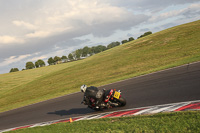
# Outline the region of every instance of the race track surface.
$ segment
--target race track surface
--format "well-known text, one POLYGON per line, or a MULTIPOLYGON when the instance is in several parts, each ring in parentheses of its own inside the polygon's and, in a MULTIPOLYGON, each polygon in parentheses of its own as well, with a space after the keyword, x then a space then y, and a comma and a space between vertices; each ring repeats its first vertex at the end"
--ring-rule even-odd
MULTIPOLYGON (((127 106, 119 108, 115 108, 108 110, 104 110, 103 112, 118 110, 133 108, 165 104, 172 103, 190 101, 196 100, 200 100, 200 62, 197 63, 189 64, 179 67, 158 72, 130 79, 107 85, 98 88, 115 89, 113 88, 122 90, 122 95, 127 101, 127 106)), ((83 93, 75 93, 73 94, 64 96, 24 107, 2 113, 0 113, 0 130, 32 124, 49 121, 61 119, 68 119, 71 117, 76 117, 80 116, 93 114, 98 113, 102 113, 102 111, 96 112, 88 108, 84 105, 80 104, 83 97, 83 93)))

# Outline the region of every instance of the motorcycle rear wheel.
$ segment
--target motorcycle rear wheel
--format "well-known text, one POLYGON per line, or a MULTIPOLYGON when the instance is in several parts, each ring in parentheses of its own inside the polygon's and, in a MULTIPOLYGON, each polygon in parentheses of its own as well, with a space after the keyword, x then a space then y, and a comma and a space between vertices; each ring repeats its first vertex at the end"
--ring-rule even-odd
POLYGON ((123 98, 119 98, 118 101, 120 104, 120 106, 125 106, 126 104, 126 100, 123 98))

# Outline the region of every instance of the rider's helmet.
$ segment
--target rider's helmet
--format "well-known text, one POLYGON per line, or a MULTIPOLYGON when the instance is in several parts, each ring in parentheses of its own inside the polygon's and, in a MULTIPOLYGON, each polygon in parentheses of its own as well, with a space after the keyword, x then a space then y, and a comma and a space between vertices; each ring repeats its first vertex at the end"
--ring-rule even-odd
POLYGON ((81 92, 85 93, 84 92, 86 91, 87 87, 87 85, 83 85, 79 88, 81 88, 81 92))

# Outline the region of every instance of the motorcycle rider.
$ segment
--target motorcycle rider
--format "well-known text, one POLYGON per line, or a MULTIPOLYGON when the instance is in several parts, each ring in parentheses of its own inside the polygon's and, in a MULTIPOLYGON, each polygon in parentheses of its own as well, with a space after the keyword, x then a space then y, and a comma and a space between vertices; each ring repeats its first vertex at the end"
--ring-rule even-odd
POLYGON ((83 103, 86 105, 89 105, 90 108, 91 103, 90 105, 90 100, 91 98, 95 100, 95 108, 97 108, 97 109, 101 107, 102 106, 100 106, 103 99, 104 94, 104 90, 102 90, 98 88, 93 86, 87 87, 87 85, 83 85, 79 88, 81 88, 81 92, 85 93, 84 94, 84 98, 82 102, 83 103))

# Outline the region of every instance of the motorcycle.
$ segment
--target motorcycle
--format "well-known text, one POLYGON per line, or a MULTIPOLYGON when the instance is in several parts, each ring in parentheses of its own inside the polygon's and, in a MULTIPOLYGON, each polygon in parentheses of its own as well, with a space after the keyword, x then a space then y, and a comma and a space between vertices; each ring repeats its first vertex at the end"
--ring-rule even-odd
POLYGON ((104 91, 103 99, 101 103, 100 102, 100 106, 96 106, 96 100, 93 98, 89 97, 89 104, 83 103, 86 105, 88 105, 88 107, 94 110, 98 110, 96 111, 100 110, 107 109, 115 107, 121 107, 126 105, 126 101, 123 97, 122 99, 121 91, 119 90, 117 91, 114 89, 115 90, 111 89, 106 91, 104 88, 103 92, 104 91))

